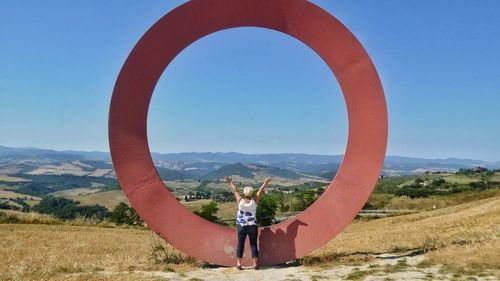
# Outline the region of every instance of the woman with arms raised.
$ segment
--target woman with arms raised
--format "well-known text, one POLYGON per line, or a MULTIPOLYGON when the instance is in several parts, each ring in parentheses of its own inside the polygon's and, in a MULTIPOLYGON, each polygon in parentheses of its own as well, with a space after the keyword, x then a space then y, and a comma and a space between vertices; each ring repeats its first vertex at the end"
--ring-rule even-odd
POLYGON ((253 261, 254 263, 253 268, 258 269, 257 261, 258 255, 257 241, 258 231, 258 223, 256 219, 256 209, 260 199, 267 185, 271 181, 272 177, 267 178, 259 189, 254 197, 252 199, 253 192, 253 188, 249 186, 245 187, 243 191, 244 195, 244 199, 240 194, 233 182, 231 177, 230 176, 226 177, 227 184, 229 184, 238 204, 238 208, 236 222, 238 227, 237 264, 237 268, 241 270, 241 260, 243 256, 244 245, 247 234, 249 237, 253 261))

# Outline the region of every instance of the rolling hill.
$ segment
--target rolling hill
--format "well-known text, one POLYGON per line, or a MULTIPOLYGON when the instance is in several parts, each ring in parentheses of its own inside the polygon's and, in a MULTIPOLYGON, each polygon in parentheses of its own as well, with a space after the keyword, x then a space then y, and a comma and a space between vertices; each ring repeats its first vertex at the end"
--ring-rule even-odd
POLYGON ((259 175, 260 176, 272 176, 285 178, 290 179, 298 179, 302 177, 302 176, 296 173, 286 169, 271 167, 255 164, 244 164, 240 162, 224 166, 215 171, 201 177, 201 179, 208 180, 220 180, 229 175, 234 176, 236 175, 245 178, 250 178, 252 179, 259 175))
MULTIPOLYGON (((270 174, 292 179, 297 178, 299 174, 314 175, 329 180, 336 174, 344 155, 323 155, 292 153, 270 154, 246 154, 234 152, 191 152, 162 154, 153 152, 152 157, 160 175, 167 180, 175 180, 190 179, 194 180, 219 178, 218 173, 224 173, 224 170, 216 171, 227 165, 233 165, 239 163, 254 165, 270 174), (268 167, 263 168, 258 165, 268 167)), ((17 148, 0 146, 0 174, 7 175, 27 174, 38 175, 68 175, 115 178, 114 172, 110 156, 108 152, 62 151, 34 148, 17 148)), ((420 174, 428 170, 452 172, 462 168, 470 168, 476 166, 482 166, 492 169, 500 169, 500 162, 490 162, 478 160, 453 158, 441 159, 431 159, 396 156, 390 155, 386 157, 382 173, 389 176, 420 174)), ((242 165, 233 173, 252 178, 242 165)), ((229 166, 226 170, 236 168, 229 166)))

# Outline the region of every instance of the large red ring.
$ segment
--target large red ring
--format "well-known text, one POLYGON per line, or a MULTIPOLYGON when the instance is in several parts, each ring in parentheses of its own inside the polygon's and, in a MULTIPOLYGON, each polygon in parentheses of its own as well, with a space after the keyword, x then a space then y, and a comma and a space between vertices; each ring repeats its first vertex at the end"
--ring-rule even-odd
MULTIPOLYGON (((233 265, 235 260, 236 233, 234 229, 214 224, 199 217, 180 204, 168 190, 153 165, 147 139, 147 115, 151 96, 162 73, 173 59, 184 49, 195 41, 214 32, 237 27, 261 27, 283 32, 305 43, 323 59, 338 79, 346 101, 349 126, 348 141, 344 159, 336 176, 322 196, 310 207, 292 219, 272 226, 259 229, 260 265, 277 264, 304 256, 329 241, 349 224, 369 197, 378 178, 384 159, 387 141, 387 112, 383 89, 375 68, 365 50, 349 30, 333 16, 312 3, 302 0, 194 0, 181 5, 164 16, 147 31, 131 52, 119 74, 113 93, 109 118, 109 139, 112 158, 120 184, 131 203, 150 228, 178 249, 194 257, 219 265, 233 265)), ((250 264, 247 244, 244 263, 250 264)))

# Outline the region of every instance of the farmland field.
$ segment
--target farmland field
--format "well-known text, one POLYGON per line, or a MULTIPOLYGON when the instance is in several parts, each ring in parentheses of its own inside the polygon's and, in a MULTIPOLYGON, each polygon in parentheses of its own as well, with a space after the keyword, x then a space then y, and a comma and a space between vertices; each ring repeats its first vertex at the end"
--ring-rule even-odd
MULTIPOLYGON (((78 201, 83 205, 92 205, 96 204, 101 205, 111 210, 117 205, 121 202, 125 202, 125 203, 129 204, 129 202, 122 190, 114 190, 101 192, 85 193, 75 194, 77 195, 71 194, 71 190, 68 190, 69 194, 64 192, 61 196, 65 198, 74 200, 78 201)), ((87 190, 86 188, 82 190, 87 190)))
POLYGON ((0 174, 0 181, 9 182, 25 182, 30 181, 29 179, 25 179, 20 177, 16 177, 3 174, 0 174))

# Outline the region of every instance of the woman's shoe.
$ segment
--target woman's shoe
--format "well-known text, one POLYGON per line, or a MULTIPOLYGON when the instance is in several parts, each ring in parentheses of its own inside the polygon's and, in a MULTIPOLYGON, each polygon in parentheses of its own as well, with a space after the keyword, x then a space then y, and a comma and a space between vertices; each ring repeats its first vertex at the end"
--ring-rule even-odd
POLYGON ((253 267, 254 270, 258 270, 260 268, 257 266, 258 265, 254 266, 253 267))
POLYGON ((240 266, 239 264, 236 268, 239 270, 242 270, 241 264, 240 266))

